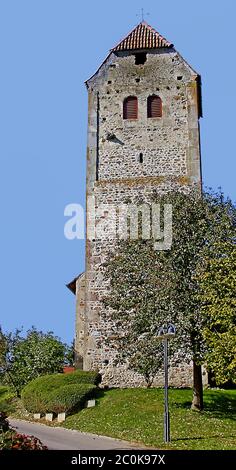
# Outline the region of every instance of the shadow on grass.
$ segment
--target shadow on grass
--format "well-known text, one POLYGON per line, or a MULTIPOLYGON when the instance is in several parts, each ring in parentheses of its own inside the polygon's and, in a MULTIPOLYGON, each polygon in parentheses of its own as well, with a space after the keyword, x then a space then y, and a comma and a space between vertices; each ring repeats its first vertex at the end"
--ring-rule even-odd
MULTIPOLYGON (((104 395, 104 391, 101 389, 97 388, 91 395, 92 396, 87 397, 84 402, 72 409, 70 413, 67 413, 68 416, 74 415, 73 414, 81 411, 87 409, 86 405, 87 400, 91 400, 95 399, 96 400, 102 398, 104 395)), ((93 407, 88 407, 91 409, 93 409, 93 407)), ((98 405, 97 403, 96 407, 98 405)))
POLYGON ((171 441, 180 441, 203 440, 217 439, 219 438, 220 440, 224 439, 235 438, 236 436, 234 435, 226 435, 222 436, 221 434, 216 434, 218 435, 199 436, 195 437, 177 438, 172 438, 171 441))
POLYGON ((232 395, 229 393, 219 394, 221 393, 211 391, 210 395, 206 395, 205 406, 204 410, 212 415, 210 416, 221 418, 236 419, 236 394, 232 395))
POLYGON ((94 398, 98 399, 104 397, 105 393, 106 390, 99 388, 95 391, 94 398))
MULTIPOLYGON (((204 411, 206 416, 210 418, 229 419, 236 420, 236 394, 234 396, 227 392, 222 394, 216 391, 210 391, 210 393, 205 394, 204 399, 204 411)), ((187 409, 191 408, 191 401, 186 401, 181 403, 174 403, 174 407, 178 408, 187 409)))

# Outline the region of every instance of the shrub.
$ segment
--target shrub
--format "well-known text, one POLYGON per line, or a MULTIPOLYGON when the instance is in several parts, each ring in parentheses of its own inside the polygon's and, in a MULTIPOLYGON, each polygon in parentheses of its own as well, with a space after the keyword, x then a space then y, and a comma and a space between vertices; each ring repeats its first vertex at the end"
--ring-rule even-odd
POLYGON ((41 441, 37 438, 33 436, 30 436, 10 431, 6 431, 1 437, 0 444, 0 450, 47 450, 47 447, 43 445, 41 441))
POLYGON ((7 412, 8 414, 14 411, 15 410, 14 401, 15 395, 11 389, 7 386, 0 386, 0 408, 2 412, 7 412))
POLYGON ((6 413, 0 411, 0 450, 45 450, 47 449, 38 438, 18 433, 14 429, 10 427, 8 422, 6 413))
POLYGON ((73 410, 82 406, 85 401, 90 397, 94 395, 96 390, 96 386, 89 384, 83 384, 79 385, 75 384, 71 384, 52 389, 51 391, 45 390, 38 390, 33 392, 33 394, 31 390, 24 390, 23 397, 23 402, 25 407, 29 412, 34 413, 38 412, 39 413, 53 412, 57 413, 62 412, 68 412, 73 410))
POLYGON ((0 414, 0 432, 5 432, 9 430, 9 422, 8 422, 6 413, 1 411, 0 414))
POLYGON ((89 384, 98 385, 101 381, 101 376, 98 372, 82 371, 81 370, 68 374, 55 374, 45 375, 37 378, 32 381, 26 386, 24 387, 22 395, 23 396, 25 390, 30 390, 33 392, 40 389, 41 390, 49 391, 61 386, 75 384, 89 384))
POLYGON ((10 400, 15 397, 15 394, 9 386, 0 386, 0 406, 2 402, 3 401, 10 400))
MULTIPOLYGON (((68 374, 64 374, 64 379, 65 383, 70 384, 74 383, 83 384, 81 383, 97 385, 101 382, 101 376, 98 372, 77 370, 73 373, 68 374)), ((63 375, 61 374, 56 374, 59 375, 63 375)))
POLYGON ((29 383, 22 391, 22 398, 25 408, 30 412, 34 413, 38 412, 42 413, 49 412, 68 412, 73 410, 73 409, 81 407, 84 401, 95 394, 96 386, 100 381, 101 379, 100 373, 92 372, 77 371, 69 374, 56 374, 43 376, 36 379, 29 383))
POLYGON ((46 412, 53 412, 57 413, 64 412, 70 412, 83 406, 86 400, 93 396, 96 390, 96 386, 89 384, 84 384, 78 385, 72 384, 61 387, 57 390, 53 390, 46 398, 46 412))
POLYGON ((6 397, 6 394, 7 396, 9 392, 9 388, 8 386, 4 386, 0 385, 0 401, 1 399, 6 397))

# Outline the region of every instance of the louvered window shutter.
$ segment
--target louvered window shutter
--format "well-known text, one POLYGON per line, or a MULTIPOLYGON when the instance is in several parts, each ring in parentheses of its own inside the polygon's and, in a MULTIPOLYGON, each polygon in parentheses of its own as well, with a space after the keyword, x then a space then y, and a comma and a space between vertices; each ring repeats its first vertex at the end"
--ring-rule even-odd
POLYGON ((147 114, 148 118, 155 118, 162 117, 162 101, 160 97, 158 96, 150 96, 148 97, 147 106, 147 114))
POLYGON ((126 119, 137 119, 138 117, 138 102, 137 97, 130 96, 125 99, 123 105, 123 118, 126 119))

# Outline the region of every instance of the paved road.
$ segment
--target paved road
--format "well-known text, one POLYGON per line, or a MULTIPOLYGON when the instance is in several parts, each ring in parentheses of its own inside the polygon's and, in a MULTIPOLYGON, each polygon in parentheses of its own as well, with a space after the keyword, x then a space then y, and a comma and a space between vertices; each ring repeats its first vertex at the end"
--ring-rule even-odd
POLYGON ((14 419, 9 419, 10 423, 13 427, 17 427, 17 431, 25 434, 37 436, 42 442, 45 445, 51 450, 99 450, 122 449, 128 449, 137 448, 137 446, 127 442, 110 438, 109 437, 99 436, 92 434, 75 431, 57 427, 50 427, 42 424, 32 423, 26 421, 14 419))

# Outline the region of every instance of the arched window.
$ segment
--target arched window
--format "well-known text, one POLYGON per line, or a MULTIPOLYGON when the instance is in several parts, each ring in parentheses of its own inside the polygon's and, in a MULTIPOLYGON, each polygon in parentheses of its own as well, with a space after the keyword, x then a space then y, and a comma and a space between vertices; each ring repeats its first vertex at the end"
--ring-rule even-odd
POLYGON ((149 96, 147 100, 147 117, 150 118, 155 118, 162 117, 162 101, 160 97, 155 95, 151 95, 153 96, 149 96))
POLYGON ((137 119, 138 117, 138 102, 137 97, 133 96, 126 97, 123 103, 123 119, 137 119))

